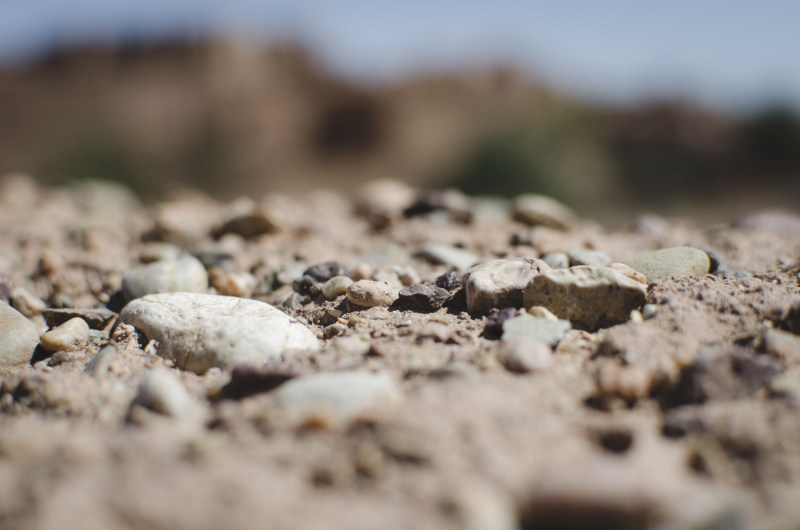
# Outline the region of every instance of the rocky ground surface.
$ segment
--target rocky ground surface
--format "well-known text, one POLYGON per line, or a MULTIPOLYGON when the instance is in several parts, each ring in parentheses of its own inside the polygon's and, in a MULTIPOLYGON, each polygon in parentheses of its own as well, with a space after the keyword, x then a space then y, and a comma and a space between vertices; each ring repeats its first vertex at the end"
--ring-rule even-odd
POLYGON ((374 182, 349 198, 317 190, 298 198, 276 195, 224 204, 188 191, 146 208, 122 189, 90 183, 67 189, 43 189, 21 175, 0 180, 0 527, 10 529, 211 528, 409 528, 534 529, 557 528, 660 529, 799 528, 800 517, 800 216, 780 211, 755 212, 713 227, 645 215, 612 232, 547 198, 530 195, 509 202, 469 199, 455 192, 420 192, 395 182, 374 182))

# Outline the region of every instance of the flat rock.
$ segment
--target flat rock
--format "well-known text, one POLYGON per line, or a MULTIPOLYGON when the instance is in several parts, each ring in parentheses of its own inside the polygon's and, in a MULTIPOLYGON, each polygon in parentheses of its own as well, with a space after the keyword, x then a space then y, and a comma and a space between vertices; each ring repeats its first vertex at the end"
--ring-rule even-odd
POLYGON ((592 330, 627 321, 631 311, 640 307, 645 300, 646 288, 642 283, 615 269, 608 267, 577 266, 566 269, 554 269, 534 276, 526 288, 524 295, 524 303, 525 307, 544 306, 560 318, 569 320, 575 325, 592 330))
POLYGON ((41 346, 48 351, 53 352, 70 349, 78 349, 86 346, 89 336, 90 329, 87 323, 79 317, 75 317, 43 334, 40 339, 41 346))
POLYGON ((349 419, 375 404, 398 401, 401 395, 395 381, 386 373, 374 373, 347 371, 312 374, 293 379, 280 386, 275 392, 277 400, 293 415, 302 420, 314 417, 336 421, 349 419))
POLYGON ((4 302, 0 302, 0 366, 12 366, 29 364, 34 352, 39 343, 39 337, 35 325, 23 315, 4 302))
POLYGON ((532 226, 544 226, 557 229, 566 229, 576 224, 578 217, 573 211, 558 201, 546 196, 534 194, 527 194, 517 197, 513 204, 512 215, 515 220, 519 221, 532 226))
POLYGON ((567 331, 571 329, 570 321, 566 320, 536 317, 528 314, 522 314, 507 320, 503 323, 503 333, 501 339, 507 341, 525 338, 534 340, 555 346, 563 339, 567 331))
POLYGON ((467 270, 478 262, 478 257, 469 252, 459 248, 447 245, 436 243, 427 243, 420 246, 416 254, 436 264, 440 264, 452 267, 458 270, 467 270))
POLYGON ((213 367, 227 368, 240 364, 263 364, 266 360, 280 356, 284 351, 294 349, 318 349, 319 345, 315 336, 307 327, 270 305, 259 301, 217 295, 190 293, 153 294, 130 302, 121 312, 119 321, 133 326, 139 330, 150 340, 158 341, 158 355, 175 362, 179 367, 198 373, 203 373, 213 367))
POLYGON ((581 249, 582 250, 574 250, 567 253, 570 266, 584 265, 597 266, 606 266, 612 263, 611 258, 605 253, 601 251, 581 249))
POLYGON ((166 261, 156 262, 133 270, 124 276, 122 282, 122 289, 129 299, 140 298, 149 294, 180 292, 187 292, 200 293, 208 290, 208 276, 205 268, 199 260, 190 255, 175 261, 166 261))
POLYGON ((550 269, 548 265, 540 260, 532 258, 514 258, 493 260, 472 268, 467 274, 464 281, 468 308, 471 313, 484 313, 494 308, 521 307, 523 303, 523 292, 526 286, 535 275, 550 269))
POLYGON ((395 305, 399 310, 406 310, 424 313, 428 313, 436 311, 440 308, 449 300, 451 296, 448 290, 429 283, 424 283, 410 286, 399 291, 399 297, 395 305))
POLYGON ((633 257, 622 262, 645 275, 648 283, 654 283, 672 277, 699 276, 708 273, 710 269, 710 261, 708 255, 703 251, 689 247, 672 247, 658 250, 633 257))
POLYGON ((399 287, 392 283, 384 281, 364 280, 360 280, 351 284, 347 289, 346 295, 348 300, 355 305, 363 307, 389 307, 396 301, 399 295, 399 287))
POLYGON ((91 329, 103 330, 117 317, 117 313, 107 309, 101 308, 67 308, 63 309, 49 308, 43 312, 44 320, 50 329, 59 326, 67 321, 77 317, 85 321, 91 329))

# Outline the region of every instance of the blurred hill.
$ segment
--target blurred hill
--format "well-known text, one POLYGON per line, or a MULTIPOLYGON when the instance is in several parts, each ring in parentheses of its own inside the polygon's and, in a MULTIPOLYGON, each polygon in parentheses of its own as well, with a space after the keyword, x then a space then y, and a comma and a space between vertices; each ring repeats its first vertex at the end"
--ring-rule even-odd
POLYGON ((569 97, 508 68, 430 73, 392 84, 366 86, 328 74, 305 48, 295 42, 269 48, 238 42, 209 40, 198 42, 127 43, 118 46, 62 49, 34 63, 0 72, 0 173, 25 170, 51 183, 77 178, 100 178, 126 182, 145 197, 157 197, 174 186, 198 186, 221 198, 276 190, 301 191, 313 185, 348 189, 370 178, 392 177, 427 186, 457 186, 470 193, 510 195, 526 191, 549 193, 575 205, 639 203, 654 204, 688 197, 723 200, 761 196, 788 202, 800 194, 800 120, 790 108, 774 104, 747 115, 726 115, 679 101, 661 101, 614 108, 569 97))

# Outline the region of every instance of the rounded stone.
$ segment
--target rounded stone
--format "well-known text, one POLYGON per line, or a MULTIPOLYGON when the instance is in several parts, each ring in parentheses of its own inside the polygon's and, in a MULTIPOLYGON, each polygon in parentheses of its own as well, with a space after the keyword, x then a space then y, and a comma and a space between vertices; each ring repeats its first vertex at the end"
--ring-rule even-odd
POLYGON ((534 194, 520 195, 514 202, 512 213, 514 219, 523 223, 533 226, 539 225, 559 229, 566 229, 576 224, 578 217, 573 211, 558 201, 546 196, 534 194))
POLYGON ((132 404, 168 416, 177 418, 185 416, 190 413, 194 406, 194 402, 181 382, 167 370, 163 368, 155 368, 148 373, 141 385, 138 393, 132 404))
POLYGON ((494 308, 521 307, 523 303, 523 292, 526 286, 535 275, 550 269, 548 265, 540 260, 532 258, 514 258, 493 260, 472 268, 467 274, 464 280, 468 310, 472 313, 485 313, 494 308))
POLYGON ((645 275, 648 283, 654 283, 672 277, 680 277, 702 275, 708 273, 710 269, 710 260, 707 254, 701 250, 689 247, 672 247, 658 250, 636 256, 623 262, 627 265, 645 275))
POLYGON ((75 349, 85 347, 88 340, 90 329, 87 323, 81 318, 75 317, 43 334, 40 339, 41 346, 48 351, 53 352, 70 349, 75 349))
POLYGON ((297 349, 316 350, 319 346, 317 338, 306 326, 267 303, 258 301, 217 295, 190 293, 153 294, 130 302, 121 312, 119 321, 133 326, 144 334, 148 340, 158 341, 157 354, 176 363, 181 368, 198 373, 203 373, 213 367, 226 368, 241 364, 262 364, 269 359, 278 357, 286 350, 297 349))
POLYGON ((22 314, 4 302, 0 302, 0 366, 12 366, 29 364, 34 352, 39 343, 39 337, 35 325, 22 314))
POLYGON ((335 276, 325 281, 322 287, 322 292, 327 299, 333 299, 346 293, 349 286, 354 283, 353 280, 346 276, 335 276))
POLYGON ((632 310, 641 307, 645 299, 646 293, 646 286, 619 271, 609 267, 576 266, 566 269, 556 269, 544 272, 535 276, 525 289, 524 298, 525 307, 544 306, 560 318, 570 320, 574 325, 591 330, 627 321, 632 310))
POLYGON ((122 288, 126 295, 130 299, 140 298, 149 294, 177 292, 189 292, 200 293, 208 290, 208 276, 205 268, 199 260, 190 255, 175 261, 160 261, 133 270, 124 276, 122 282, 122 288))
POLYGON ((397 299, 399 295, 399 287, 389 282, 383 282, 371 280, 360 280, 351 284, 347 289, 346 294, 349 301, 354 304, 363 307, 374 307, 378 306, 387 307, 391 306, 397 299))

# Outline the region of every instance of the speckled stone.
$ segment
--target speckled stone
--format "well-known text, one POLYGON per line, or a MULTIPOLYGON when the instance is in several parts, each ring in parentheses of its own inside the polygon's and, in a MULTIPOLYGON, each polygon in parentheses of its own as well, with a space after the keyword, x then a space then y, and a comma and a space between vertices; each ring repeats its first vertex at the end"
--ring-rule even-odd
POLYGON ((346 292, 347 298, 350 302, 358 306, 365 307, 389 307, 396 301, 399 295, 399 286, 388 282, 383 282, 371 280, 359 280, 348 287, 346 292))
POLYGON ((532 278, 543 271, 550 270, 549 266, 542 261, 534 258, 514 258, 493 260, 473 268, 466 274, 464 282, 468 308, 470 313, 484 313, 494 308, 521 307, 523 303, 523 291, 532 278))
POLYGON ((133 407, 139 406, 154 412, 168 416, 178 418, 185 416, 190 413, 194 406, 194 402, 181 382, 165 368, 155 368, 146 375, 141 385, 138 393, 132 404, 133 407))
POLYGON ((696 276, 708 273, 710 269, 710 261, 708 255, 703 251, 689 247, 673 247, 658 250, 636 256, 624 261, 625 264, 645 275, 649 284, 653 283, 672 277, 696 276))
POLYGON ((324 282, 322 286, 322 291, 325 297, 330 300, 342 295, 346 294, 348 287, 353 283, 353 280, 346 276, 335 276, 324 282))

